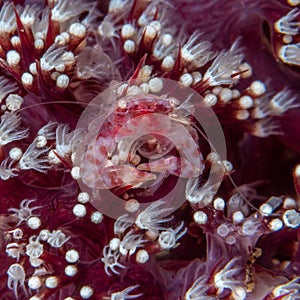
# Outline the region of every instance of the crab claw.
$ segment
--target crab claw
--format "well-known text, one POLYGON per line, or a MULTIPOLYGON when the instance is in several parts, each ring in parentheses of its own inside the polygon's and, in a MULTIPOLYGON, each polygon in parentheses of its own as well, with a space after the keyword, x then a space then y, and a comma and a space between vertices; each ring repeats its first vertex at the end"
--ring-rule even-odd
POLYGON ((119 187, 117 188, 128 186, 134 186, 138 185, 147 181, 154 180, 156 179, 156 175, 136 169, 135 167, 128 165, 118 165, 106 167, 100 171, 98 173, 96 169, 89 173, 89 176, 84 178, 84 183, 90 187, 100 189, 109 189, 119 187))
POLYGON ((116 185, 117 186, 123 186, 128 185, 135 186, 140 184, 146 181, 154 180, 156 179, 156 175, 140 170, 139 170, 132 166, 128 165, 119 165, 115 166, 109 167, 109 172, 113 175, 111 179, 115 179, 116 185))
POLYGON ((137 167, 139 170, 155 172, 163 172, 168 171, 170 174, 185 178, 190 178, 199 176, 202 172, 202 169, 198 168, 197 167, 196 165, 191 163, 191 162, 184 158, 173 156, 171 156, 166 158, 153 161, 148 162, 150 163, 145 163, 141 164, 137 167))

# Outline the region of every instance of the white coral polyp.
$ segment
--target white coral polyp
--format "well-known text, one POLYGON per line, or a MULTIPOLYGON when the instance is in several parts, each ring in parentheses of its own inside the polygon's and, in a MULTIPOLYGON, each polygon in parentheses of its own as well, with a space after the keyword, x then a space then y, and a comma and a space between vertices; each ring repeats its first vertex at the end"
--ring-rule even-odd
POLYGON ((182 221, 179 226, 174 229, 171 229, 171 228, 161 232, 159 236, 158 242, 161 248, 164 249, 168 250, 174 248, 178 245, 177 242, 186 232, 188 230, 185 228, 183 228, 184 224, 182 221))
POLYGON ((40 172, 45 172, 51 167, 45 163, 48 163, 48 159, 46 155, 48 154, 50 148, 46 147, 46 148, 39 149, 37 146, 35 141, 33 141, 29 146, 21 158, 19 162, 19 165, 22 170, 29 170, 31 169, 40 172))
POLYGON ((214 53, 211 49, 212 44, 210 42, 206 41, 201 41, 201 39, 202 33, 195 31, 189 39, 184 45, 181 50, 181 56, 184 61, 188 63, 191 63, 195 68, 199 68, 206 64, 207 62, 213 58, 215 54, 214 53))
POLYGON ((14 10, 14 6, 12 2, 7 2, 9 1, 2 3, 1 7, 0 16, 0 32, 1 34, 6 33, 13 33, 16 29, 17 26, 15 16, 14 10))
POLYGON ((89 2, 83 2, 85 1, 73 3, 75 2, 74 1, 68 0, 58 0, 55 5, 51 12, 52 12, 52 20, 62 23, 70 19, 71 18, 76 17, 86 11, 89 11, 93 3, 89 2))
POLYGON ((240 257, 236 257, 229 261, 224 267, 224 268, 214 275, 214 284, 217 289, 219 294, 223 292, 223 290, 227 288, 231 290, 232 295, 235 300, 242 300, 246 299, 246 289, 243 282, 244 278, 244 274, 242 277, 241 274, 245 268, 240 257))
POLYGON ((67 53, 63 47, 58 47, 58 45, 54 44, 44 53, 40 60, 41 69, 49 72, 55 69, 56 67, 61 66, 70 62, 70 60, 65 58, 65 54, 67 53))
POLYGON ((70 237, 66 237, 66 235, 60 230, 53 230, 53 232, 49 234, 47 241, 52 247, 56 248, 60 248, 64 243, 70 239, 70 237))
POLYGON ((135 232, 131 230, 126 234, 120 244, 119 249, 120 253, 124 256, 128 255, 130 256, 135 253, 137 248, 140 247, 144 244, 145 240, 143 240, 143 235, 135 233, 135 232))
POLYGON ((72 149, 76 142, 81 139, 79 130, 70 131, 68 125, 62 124, 60 124, 56 129, 56 142, 55 140, 56 147, 55 151, 58 155, 59 157, 66 158, 72 155, 72 149))
POLYGON ((118 217, 114 224, 114 233, 119 236, 120 235, 124 234, 125 231, 131 226, 134 221, 134 219, 127 214, 123 215, 120 215, 122 216, 118 217))
POLYGON ((9 289, 13 290, 15 296, 18 300, 18 287, 21 286, 26 294, 25 284, 24 286, 24 284, 26 276, 25 271, 22 265, 15 263, 16 264, 12 264, 7 271, 8 278, 7 285, 9 289))
POLYGON ((291 35, 297 35, 299 31, 300 26, 300 22, 298 22, 295 20, 299 17, 300 13, 300 10, 297 8, 292 9, 289 13, 278 20, 274 25, 275 28, 277 32, 284 34, 291 35))
POLYGON ((296 43, 298 44, 290 44, 281 46, 281 47, 278 52, 278 55, 279 57, 284 63, 292 65, 299 66, 300 64, 300 43, 296 43))
POLYGON ((207 296, 207 293, 205 293, 209 290, 209 286, 207 282, 207 277, 204 275, 203 275, 199 277, 187 291, 185 294, 184 299, 185 300, 208 300, 213 298, 211 296, 207 296))
POLYGON ((216 86, 224 84, 231 84, 235 82, 235 78, 233 76, 237 71, 242 64, 242 59, 243 61, 244 56, 238 48, 238 41, 236 41, 231 47, 228 51, 221 51, 214 60, 212 64, 208 69, 204 75, 203 80, 208 80, 210 86, 216 86))
POLYGON ((19 220, 17 224, 17 226, 26 221, 32 216, 33 216, 33 211, 37 209, 41 208, 41 206, 29 207, 31 203, 35 201, 35 199, 23 199, 20 204, 20 208, 10 208, 7 210, 14 213, 13 216, 17 217, 19 220))
POLYGON ((21 123, 21 121, 20 117, 13 112, 6 112, 1 116, 0 129, 0 146, 3 146, 14 141, 23 139, 23 138, 27 137, 28 133, 28 129, 20 130, 18 129, 21 123))
POLYGON ((149 206, 137 216, 135 223, 139 228, 154 231, 161 229, 163 229, 162 223, 166 222, 171 220, 171 217, 165 218, 164 217, 170 214, 170 212, 174 209, 163 207, 165 203, 161 200, 157 201, 156 201, 149 206))
POLYGON ((18 169, 14 167, 13 168, 14 163, 15 162, 8 157, 2 161, 0 165, 0 178, 3 180, 7 180, 10 178, 17 176, 18 169))
POLYGON ((110 276, 111 275, 110 271, 111 271, 115 274, 120 274, 120 272, 115 268, 125 268, 125 266, 124 266, 120 263, 118 261, 120 254, 118 251, 113 251, 108 244, 103 249, 103 258, 101 259, 104 264, 104 267, 106 274, 110 276))
POLYGON ((25 243, 20 244, 16 243, 11 243, 7 244, 5 252, 6 252, 8 256, 14 258, 18 260, 16 261, 19 261, 20 255, 23 254, 23 248, 25 245, 25 243))
POLYGON ((290 210, 288 210, 283 214, 283 218, 284 224, 288 227, 295 228, 299 227, 300 223, 300 213, 294 209, 290 210))
POLYGON ((39 130, 37 134, 37 136, 42 136, 46 138, 48 140, 54 140, 56 135, 56 128, 57 128, 59 124, 56 122, 51 121, 49 122, 41 128, 39 130))
POLYGON ((299 107, 299 103, 296 102, 296 98, 297 99, 295 95, 292 95, 292 92, 287 89, 283 89, 283 90, 279 92, 273 96, 270 102, 270 105, 273 115, 280 115, 284 113, 288 110, 290 109, 299 107))
POLYGON ((34 236, 33 236, 29 238, 29 243, 26 247, 26 253, 29 257, 34 258, 39 258, 43 253, 43 246, 39 241, 39 239, 34 236))
POLYGON ((260 233, 262 228, 262 224, 260 220, 255 218, 251 217, 244 222, 242 226, 242 230, 241 230, 243 235, 247 236, 251 236, 255 234, 260 233))
POLYGON ((143 295, 142 293, 136 294, 128 294, 130 293, 134 290, 140 286, 138 285, 133 285, 135 286, 130 286, 126 288, 121 291, 112 293, 110 299, 113 300, 125 300, 134 299, 142 296, 143 295))
POLYGON ((296 277, 296 278, 284 284, 278 286, 272 291, 272 295, 277 298, 278 296, 279 300, 282 296, 282 299, 287 300, 295 300, 299 299, 299 295, 300 285, 298 281, 299 281, 300 277, 296 277), (283 296, 286 295, 286 297, 284 297, 283 296))
POLYGON ((211 203, 216 193, 216 185, 209 181, 205 182, 199 189, 198 186, 198 178, 189 178, 186 187, 186 199, 192 204, 196 205, 196 204, 201 208, 205 207, 211 203))

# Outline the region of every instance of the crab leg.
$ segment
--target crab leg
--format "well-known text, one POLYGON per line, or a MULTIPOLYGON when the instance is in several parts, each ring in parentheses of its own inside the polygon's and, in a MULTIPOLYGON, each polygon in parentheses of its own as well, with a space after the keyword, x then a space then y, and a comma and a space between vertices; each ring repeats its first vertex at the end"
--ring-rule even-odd
POLYGON ((182 177, 187 178, 197 177, 202 171, 201 169, 197 167, 197 164, 193 163, 193 162, 181 157, 170 156, 170 157, 153 161, 146 163, 140 164, 137 168, 140 170, 155 172, 161 172, 168 171, 170 174, 182 177))

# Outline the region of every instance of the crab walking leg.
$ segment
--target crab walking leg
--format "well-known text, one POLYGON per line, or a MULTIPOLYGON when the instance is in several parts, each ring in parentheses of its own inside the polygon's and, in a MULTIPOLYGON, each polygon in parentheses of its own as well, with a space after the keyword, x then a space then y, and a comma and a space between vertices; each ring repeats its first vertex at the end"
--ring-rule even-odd
POLYGON ((139 170, 134 167, 130 165, 118 165, 116 166, 110 165, 110 161, 107 159, 107 155, 103 155, 106 150, 96 149, 92 146, 89 150, 85 155, 84 163, 81 169, 81 174, 83 182, 88 186, 92 188, 103 189, 110 189, 115 187, 122 186, 130 185, 134 186, 143 182, 156 179, 156 176, 153 174, 139 170))
POLYGON ((137 168, 140 170, 156 172, 163 172, 168 171, 170 174, 178 176, 185 178, 189 178, 196 177, 203 171, 201 169, 196 167, 192 162, 184 158, 172 156, 169 156, 168 158, 162 159, 157 160, 146 163, 140 164, 137 168))
POLYGON ((121 186, 125 186, 129 185, 134 186, 147 181, 156 179, 156 175, 136 169, 135 167, 128 165, 119 165, 117 166, 113 166, 105 168, 102 173, 102 179, 104 183, 104 186, 96 188, 111 188, 121 186))
POLYGON ((186 128, 181 124, 176 124, 174 121, 174 126, 170 128, 169 132, 166 133, 166 137, 172 142, 179 152, 179 157, 175 156, 171 156, 146 163, 140 164, 137 169, 148 171, 157 172, 162 172, 167 171, 171 174, 182 177, 186 178, 190 178, 199 176, 202 172, 204 168, 204 164, 202 155, 200 151, 199 147, 186 128))
MULTIPOLYGON (((106 144, 107 140, 100 138, 102 139, 95 140, 90 143, 85 153, 84 154, 82 162, 80 166, 81 177, 84 183, 91 188, 95 188, 100 185, 104 185, 101 174, 103 170, 107 164, 108 160, 108 148, 106 144)), ((113 142, 111 140, 110 144, 113 142)))

